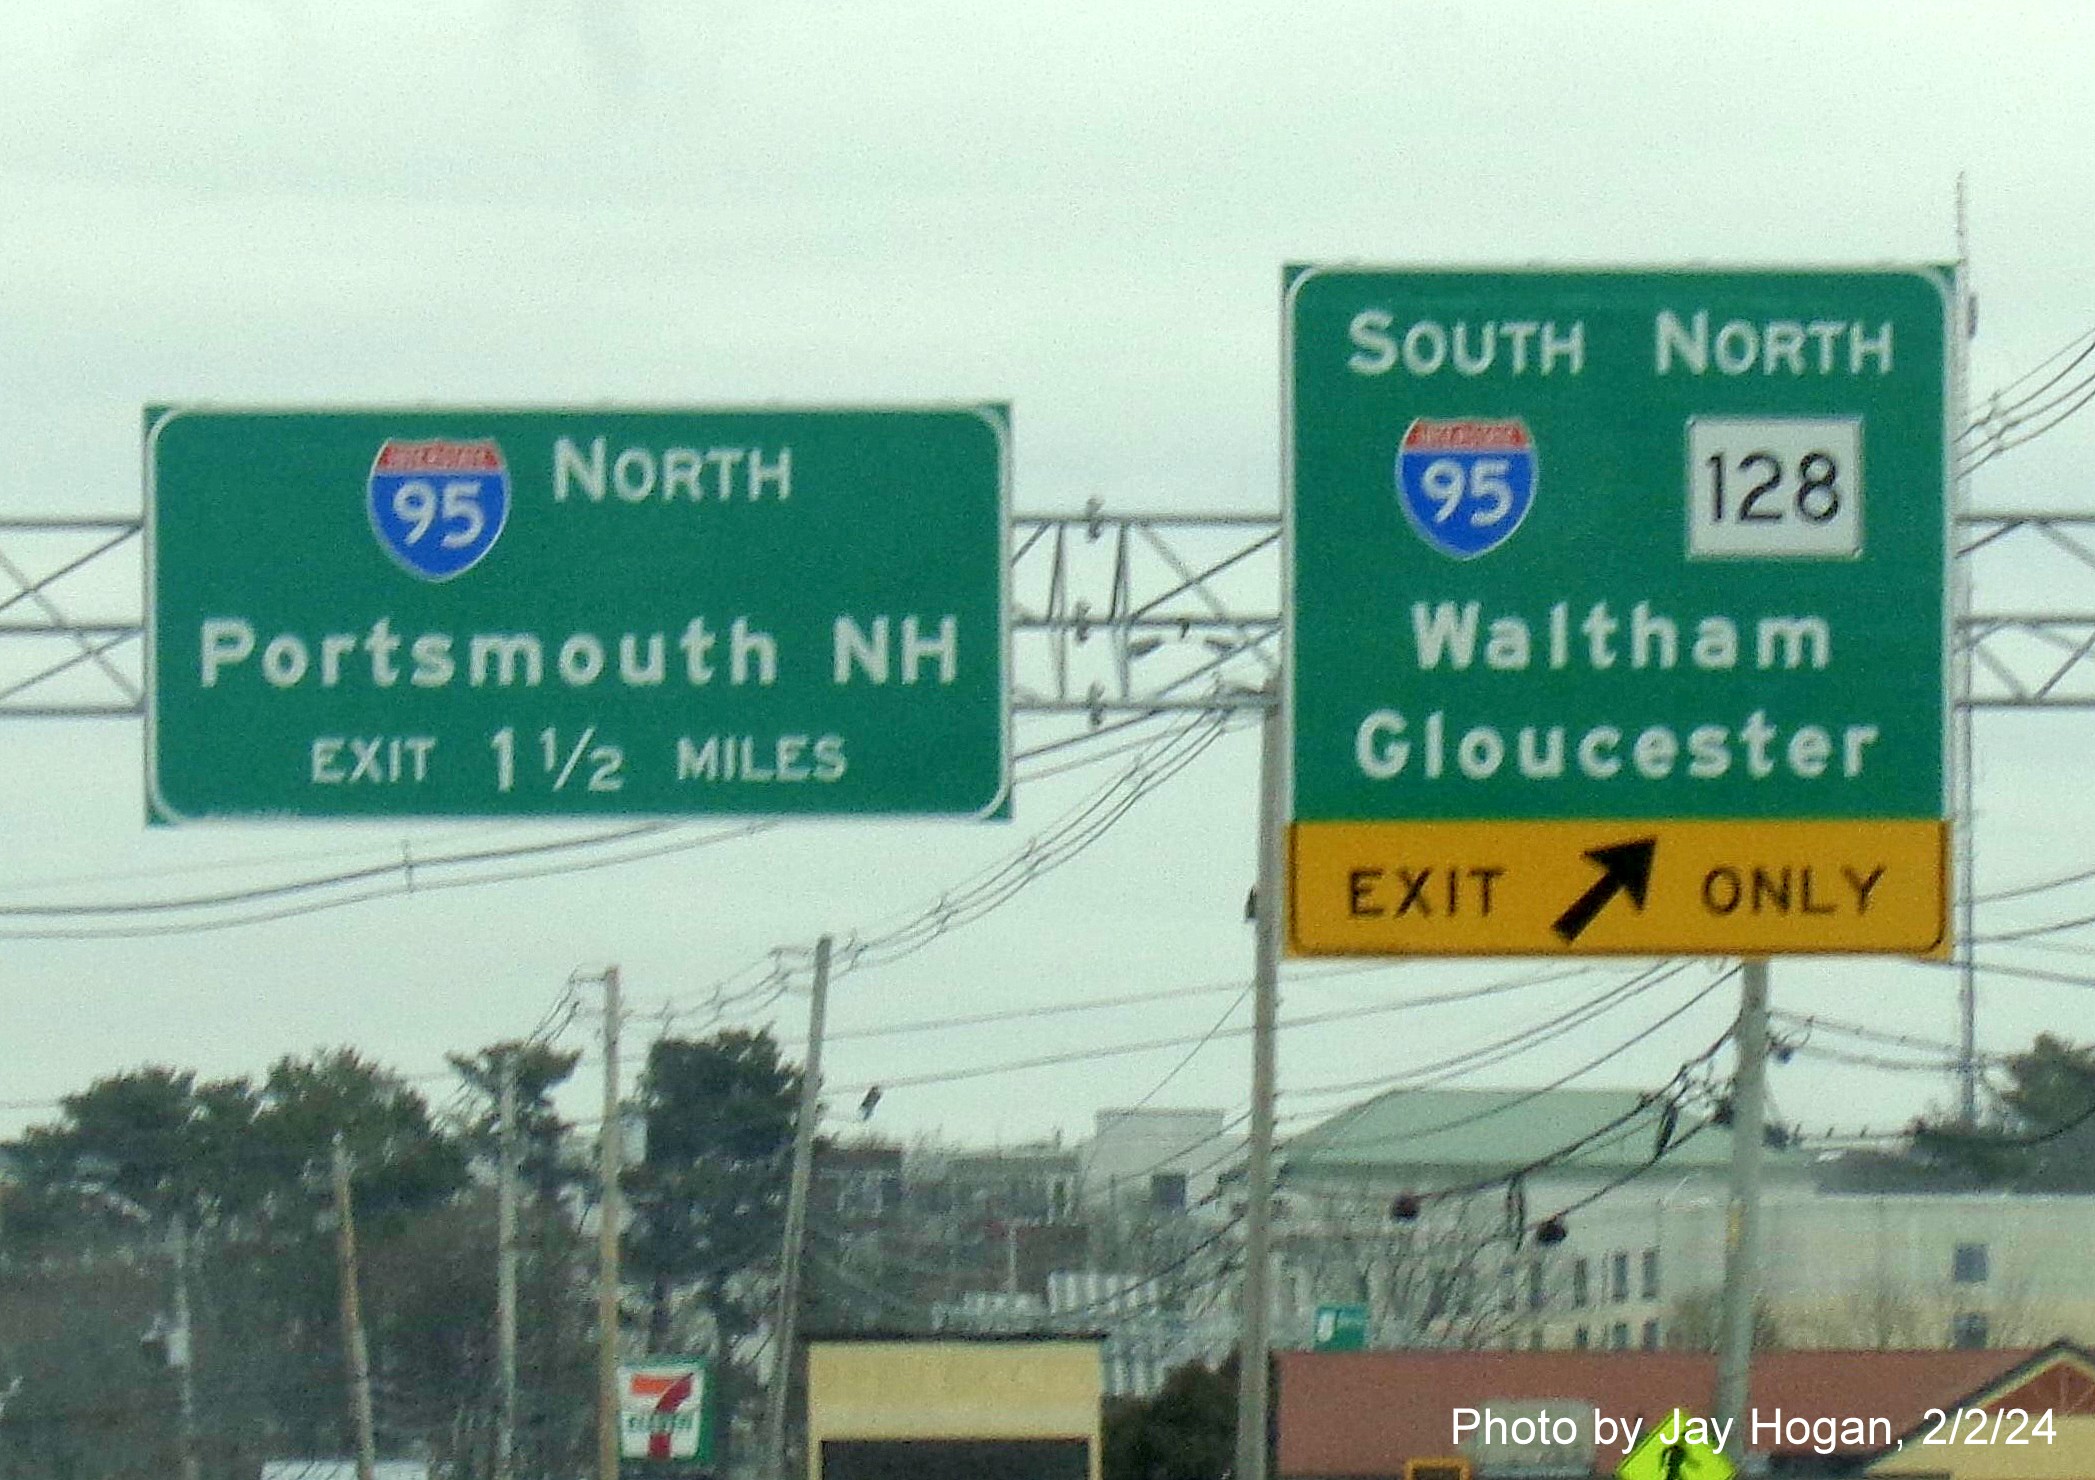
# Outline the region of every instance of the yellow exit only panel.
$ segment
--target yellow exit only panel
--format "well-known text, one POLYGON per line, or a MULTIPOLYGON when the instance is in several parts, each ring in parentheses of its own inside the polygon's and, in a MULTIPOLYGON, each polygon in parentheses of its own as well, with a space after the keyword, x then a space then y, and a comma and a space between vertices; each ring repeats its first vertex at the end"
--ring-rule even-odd
POLYGON ((1597 820, 1305 822, 1289 829, 1289 951, 1295 955, 1419 955, 1426 956, 1931 954, 1947 939, 1947 824, 1939 820, 1597 820))

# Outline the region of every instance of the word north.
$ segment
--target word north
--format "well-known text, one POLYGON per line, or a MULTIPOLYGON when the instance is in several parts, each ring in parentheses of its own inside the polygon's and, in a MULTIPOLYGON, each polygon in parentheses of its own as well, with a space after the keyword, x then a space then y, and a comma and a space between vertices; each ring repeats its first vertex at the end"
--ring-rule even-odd
POLYGON ((650 447, 633 444, 610 452, 606 437, 597 436, 583 449, 567 436, 556 439, 553 451, 553 497, 564 504, 578 491, 589 503, 603 503, 607 497, 624 503, 674 502, 790 500, 792 488, 792 450, 789 445, 768 453, 761 447, 650 447))

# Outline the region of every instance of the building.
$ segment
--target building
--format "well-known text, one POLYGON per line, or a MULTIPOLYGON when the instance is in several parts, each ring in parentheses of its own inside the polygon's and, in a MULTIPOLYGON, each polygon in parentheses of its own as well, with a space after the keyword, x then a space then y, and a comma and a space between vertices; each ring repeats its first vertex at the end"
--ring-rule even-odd
MULTIPOLYGON (((1792 1347, 1996 1347, 2024 1345, 2058 1336, 2095 1341, 2095 1262, 2088 1259, 2089 1230, 2095 1227, 2095 1197, 1988 1193, 1854 1193, 1792 1184, 1771 1190, 1762 1203, 1763 1303, 1780 1344, 1792 1347)), ((1656 1302, 1592 1305, 1591 1332, 1612 1331, 1616 1319, 1658 1319, 1670 1338, 1698 1339, 1721 1284, 1727 1199, 1722 1183, 1697 1182, 1678 1188, 1656 1209, 1611 1198, 1584 1212, 1574 1230, 1608 1262, 1596 1268, 1614 1293, 1617 1253, 1630 1252, 1632 1285, 1641 1296, 1644 1249, 1664 1278, 1656 1302)))
MULTIPOLYGON (((1417 1463, 1439 1461, 1462 1480, 1579 1480, 1612 1474, 1631 1444, 1676 1409, 1707 1416, 1716 1378, 1713 1358, 1687 1352, 1408 1352, 1284 1353, 1277 1356, 1277 1475, 1283 1480, 1395 1480, 1417 1463)), ((1883 1475, 1918 1480, 2084 1480, 2095 1473, 2095 1361, 2085 1349, 2063 1342, 2038 1350, 1819 1351, 1770 1353, 1754 1358, 1748 1401, 1748 1448, 1784 1476, 1883 1475), (1943 1443, 1950 1414, 1983 1415, 1983 1428, 1997 1435, 2013 1428, 2016 1408, 2051 1437, 2041 1442, 1943 1443)))
POLYGON ((1142 1206, 1160 1213, 1176 1213, 1213 1205, 1219 1179, 1236 1160, 1244 1137, 1228 1133, 1223 1110, 1216 1109, 1105 1109, 1096 1113, 1093 1137, 1080 1149, 1081 1192, 1087 1208, 1142 1206))
POLYGON ((984 1149, 914 1148, 905 1159, 906 1194, 915 1207, 976 1224, 1019 1222, 1039 1224, 1068 1222, 1079 1206, 1079 1155, 1057 1135, 1050 1141, 984 1149))
MULTIPOLYGON (((1677 1295, 1704 1282, 1699 1242, 1689 1241, 1684 1224, 1722 1202, 1731 1153, 1728 1129, 1676 1113, 1636 1092, 1601 1090, 1510 1091, 1430 1089, 1392 1091, 1347 1109, 1289 1141, 1281 1156, 1276 1224, 1276 1342, 1305 1346, 1319 1304, 1365 1304, 1370 1310, 1369 1345, 1653 1349, 1667 1344, 1677 1295), (1543 1243, 1535 1230, 1562 1210, 1560 1242, 1543 1243)), ((1762 1176, 1771 1197, 1810 1189, 1810 1163, 1796 1152, 1770 1147, 1762 1176)))

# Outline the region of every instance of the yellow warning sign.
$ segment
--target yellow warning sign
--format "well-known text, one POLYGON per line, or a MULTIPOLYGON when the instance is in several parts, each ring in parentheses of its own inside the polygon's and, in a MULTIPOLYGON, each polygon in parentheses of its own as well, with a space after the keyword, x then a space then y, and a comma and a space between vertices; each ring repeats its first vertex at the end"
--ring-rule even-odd
POLYGON ((1288 899, 1291 955, 1425 955, 1429 956, 1927 954, 1939 949, 1947 934, 1947 825, 1939 820, 1666 820, 1594 820, 1305 822, 1290 828, 1288 899))
POLYGON ((1713 1426, 1709 1420, 1691 1417, 1676 1408, 1664 1421, 1654 1426, 1616 1469, 1617 1480, 1731 1480, 1739 1471, 1709 1440, 1713 1426))

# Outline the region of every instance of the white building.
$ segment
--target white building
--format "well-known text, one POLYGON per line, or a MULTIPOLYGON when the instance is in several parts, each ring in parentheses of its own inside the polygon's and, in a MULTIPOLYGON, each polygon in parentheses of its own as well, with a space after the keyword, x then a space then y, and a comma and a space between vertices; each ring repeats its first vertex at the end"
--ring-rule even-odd
POLYGON ((1138 1109, 1105 1109, 1096 1113, 1094 1135, 1079 1153, 1082 1190, 1087 1207, 1104 1208, 1141 1204, 1163 1214, 1212 1207, 1218 1179, 1239 1160, 1244 1137, 1230 1133, 1222 1109, 1138 1109))
MULTIPOLYGON (((1731 1154, 1729 1130, 1669 1112, 1635 1092, 1599 1090, 1502 1091, 1498 1090, 1395 1090, 1348 1108, 1291 1140, 1282 1152, 1276 1229, 1279 1338, 1305 1342, 1318 1304, 1349 1303, 1369 1306, 1371 1344, 1379 1346, 1654 1347, 1665 1343, 1674 1297, 1702 1280, 1671 1251, 1690 1203, 1722 1199, 1731 1154), (1545 1243, 1537 1231, 1560 1213, 1563 1238, 1545 1243)), ((1809 1163, 1796 1153, 1769 1149, 1763 1179, 1773 1194, 1809 1185, 1809 1163)))

